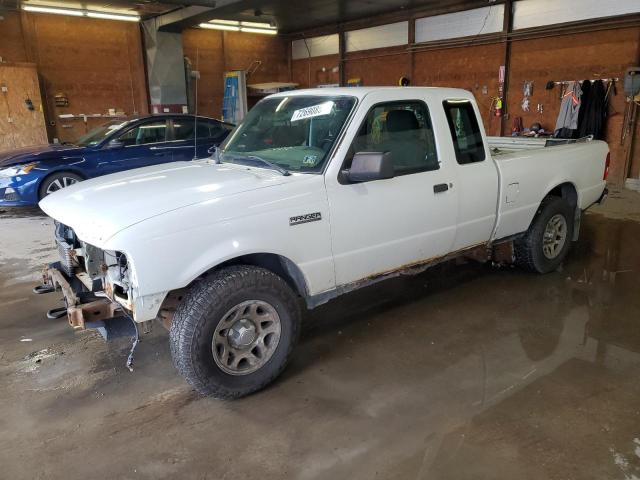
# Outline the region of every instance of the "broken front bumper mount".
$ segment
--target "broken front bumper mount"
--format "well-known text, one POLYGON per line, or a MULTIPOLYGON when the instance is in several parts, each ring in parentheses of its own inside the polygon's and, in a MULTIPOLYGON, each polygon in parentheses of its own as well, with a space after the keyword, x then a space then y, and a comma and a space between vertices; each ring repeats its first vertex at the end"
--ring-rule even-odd
POLYGON ((66 307, 50 310, 47 316, 51 318, 58 318, 66 315, 70 326, 77 330, 94 329, 99 331, 106 340, 123 336, 137 336, 137 330, 135 324, 119 304, 106 297, 103 292, 92 292, 92 282, 86 274, 79 274, 72 277, 67 276, 60 263, 56 262, 48 265, 43 272, 43 284, 33 289, 35 293, 40 294, 62 291, 66 307))

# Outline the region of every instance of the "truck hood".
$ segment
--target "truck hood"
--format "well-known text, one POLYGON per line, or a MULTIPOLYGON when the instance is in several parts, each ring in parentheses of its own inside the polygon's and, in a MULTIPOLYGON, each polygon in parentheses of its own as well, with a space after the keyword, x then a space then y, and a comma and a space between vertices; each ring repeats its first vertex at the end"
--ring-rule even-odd
POLYGON ((152 217, 171 211, 204 202, 213 202, 218 198, 269 187, 296 180, 307 175, 292 175, 286 177, 275 171, 261 168, 254 168, 233 164, 214 164, 209 161, 177 162, 138 169, 84 181, 56 192, 44 198, 39 204, 40 208, 54 219, 74 229, 78 237, 90 244, 100 247, 110 238, 124 229, 152 217))
POLYGON ((0 169, 15 165, 19 165, 31 162, 54 158, 64 158, 70 156, 74 156, 85 149, 71 145, 50 144, 52 145, 42 145, 10 150, 11 151, 0 152, 0 169))

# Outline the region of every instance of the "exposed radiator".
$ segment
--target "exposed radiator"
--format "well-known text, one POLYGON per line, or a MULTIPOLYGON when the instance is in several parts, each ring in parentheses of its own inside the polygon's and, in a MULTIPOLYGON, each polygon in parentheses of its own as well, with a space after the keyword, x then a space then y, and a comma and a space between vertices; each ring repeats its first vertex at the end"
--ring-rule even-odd
POLYGON ((69 277, 73 276, 74 272, 75 264, 70 252, 74 248, 66 242, 62 240, 58 239, 57 241, 58 245, 58 249, 60 260, 61 266, 65 272, 69 277))

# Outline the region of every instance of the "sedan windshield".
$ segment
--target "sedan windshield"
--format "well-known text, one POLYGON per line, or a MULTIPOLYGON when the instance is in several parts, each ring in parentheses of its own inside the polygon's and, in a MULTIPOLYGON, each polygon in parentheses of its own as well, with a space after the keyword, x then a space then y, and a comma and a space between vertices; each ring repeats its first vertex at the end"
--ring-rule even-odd
POLYGON ((321 171, 356 101, 354 97, 344 96, 326 96, 314 95, 267 98, 258 103, 248 114, 242 123, 221 147, 218 158, 224 162, 245 163, 264 168, 277 167, 283 171, 316 173, 321 171))
POLYGON ((122 120, 118 121, 114 120, 106 123, 92 130, 88 133, 78 139, 74 144, 81 147, 93 146, 98 144, 112 133, 120 129, 128 123, 128 122, 122 120))

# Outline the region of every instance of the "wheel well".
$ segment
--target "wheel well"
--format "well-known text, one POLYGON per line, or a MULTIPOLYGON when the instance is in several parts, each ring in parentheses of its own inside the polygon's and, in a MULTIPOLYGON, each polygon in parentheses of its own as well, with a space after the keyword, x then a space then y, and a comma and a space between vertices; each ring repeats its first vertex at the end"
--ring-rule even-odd
MULTIPOLYGON (((231 265, 251 265, 264 268, 281 277, 293 289, 295 293, 304 298, 308 306, 308 301, 309 297, 305 279, 301 271, 292 261, 285 257, 276 254, 264 253, 258 253, 240 256, 226 261, 212 268, 198 277, 201 278, 212 272, 231 265)), ((172 323, 176 308, 181 302, 185 293, 191 284, 189 286, 171 291, 166 296, 159 310, 158 318, 168 331, 172 323)))
POLYGON ((227 261, 215 267, 216 270, 231 265, 251 265, 267 269, 285 280, 294 291, 303 298, 308 298, 308 292, 305 279, 303 273, 295 263, 287 258, 280 255, 268 253, 256 253, 241 256, 227 261))
POLYGON ((572 183, 567 182, 553 188, 547 195, 556 196, 567 200, 570 205, 574 208, 578 205, 578 200, 577 191, 575 187, 572 183))
POLYGON ((581 218, 581 210, 578 206, 578 197, 576 187, 571 183, 567 182, 557 186, 548 193, 547 196, 555 196, 566 200, 571 207, 574 213, 573 224, 573 232, 572 241, 577 241, 579 237, 581 218))
POLYGON ((78 176, 83 180, 87 179, 86 175, 80 172, 73 169, 64 169, 60 170, 52 171, 42 178, 38 184, 37 191, 39 199, 42 199, 41 193, 40 191, 42 186, 47 179, 54 175, 62 173, 71 173, 78 176))

